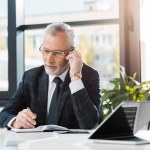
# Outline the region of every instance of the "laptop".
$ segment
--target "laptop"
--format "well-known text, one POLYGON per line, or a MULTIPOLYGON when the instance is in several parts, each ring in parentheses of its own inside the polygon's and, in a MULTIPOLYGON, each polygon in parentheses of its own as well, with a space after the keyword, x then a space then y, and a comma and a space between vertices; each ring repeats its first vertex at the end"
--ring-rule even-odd
POLYGON ((143 144, 150 143, 150 142, 143 139, 141 139, 135 136, 135 133, 141 129, 146 125, 147 125, 150 120, 150 116, 148 112, 150 112, 150 103, 149 101, 145 102, 140 102, 126 101, 124 102, 123 102, 117 107, 114 110, 108 117, 103 120, 103 121, 95 130, 90 136, 88 139, 93 142, 103 143, 126 144, 143 144))

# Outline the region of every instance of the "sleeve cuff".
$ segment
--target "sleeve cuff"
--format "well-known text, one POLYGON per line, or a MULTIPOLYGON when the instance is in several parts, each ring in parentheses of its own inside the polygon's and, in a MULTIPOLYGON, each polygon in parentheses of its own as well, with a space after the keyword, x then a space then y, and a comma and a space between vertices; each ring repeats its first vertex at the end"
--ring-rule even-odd
POLYGON ((75 80, 70 83, 69 86, 72 94, 84 88, 84 87, 83 83, 81 79, 77 79, 79 80, 75 80))
POLYGON ((17 118, 15 117, 14 117, 8 122, 7 127, 12 128, 11 123, 12 125, 12 122, 17 118))

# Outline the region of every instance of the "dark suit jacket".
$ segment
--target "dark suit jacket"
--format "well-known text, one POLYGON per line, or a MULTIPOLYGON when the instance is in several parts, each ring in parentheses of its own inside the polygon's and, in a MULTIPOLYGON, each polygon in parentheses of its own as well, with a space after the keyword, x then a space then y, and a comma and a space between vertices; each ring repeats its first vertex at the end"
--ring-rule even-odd
MULTIPOLYGON (((73 94, 71 94, 69 87, 70 80, 69 71, 67 75, 64 82, 60 92, 60 96, 58 100, 58 107, 57 124, 69 128, 75 128, 88 129, 93 128, 100 119, 99 115, 100 105, 101 105, 100 98, 100 87, 99 82, 100 84, 98 72, 85 64, 84 63, 82 71, 82 81, 85 87, 84 89, 80 90, 73 94)), ((43 66, 38 67, 25 72, 22 81, 19 86, 18 90, 16 92, 8 102, 0 114, 0 126, 3 127, 7 126, 8 122, 14 117, 18 114, 18 112, 30 107, 32 111, 37 115, 37 126, 46 124, 46 118, 48 87, 48 77, 43 66)))

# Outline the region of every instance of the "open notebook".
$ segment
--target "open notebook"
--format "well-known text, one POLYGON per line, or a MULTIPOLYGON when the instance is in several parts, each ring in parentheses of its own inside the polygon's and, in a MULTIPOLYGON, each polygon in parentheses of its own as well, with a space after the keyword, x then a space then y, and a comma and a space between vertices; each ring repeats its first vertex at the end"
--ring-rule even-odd
POLYGON ((150 102, 135 102, 127 101, 122 103, 102 122, 90 136, 89 139, 92 141, 102 143, 106 143, 133 144, 141 144, 148 143, 148 141, 146 141, 135 136, 135 133, 138 131, 145 125, 150 121, 150 116, 148 112, 150 111, 150 102))
POLYGON ((69 129, 61 126, 55 125, 41 125, 43 126, 39 126, 35 128, 25 129, 21 129, 11 128, 11 130, 18 133, 29 132, 41 132, 56 131, 69 131, 69 129))
POLYGON ((36 132, 50 132, 57 131, 59 133, 63 134, 68 133, 79 134, 81 133, 82 134, 91 132, 89 130, 79 129, 69 129, 65 127, 57 125, 50 124, 52 125, 45 125, 39 126, 35 128, 25 129, 21 129, 11 128, 11 130, 17 133, 21 133, 36 132))

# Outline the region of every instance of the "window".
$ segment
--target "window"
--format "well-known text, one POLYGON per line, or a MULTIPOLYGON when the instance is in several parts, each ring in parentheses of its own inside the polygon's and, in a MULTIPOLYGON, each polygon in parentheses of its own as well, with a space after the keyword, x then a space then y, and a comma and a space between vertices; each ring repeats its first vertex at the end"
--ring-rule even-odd
POLYGON ((117 18, 119 17, 119 0, 60 0, 44 0, 44 2, 41 0, 26 0, 25 3, 25 17, 26 15, 25 22, 27 24, 34 24, 50 22, 65 22, 72 21, 70 22, 87 20, 108 19, 117 18), (35 8, 35 4, 36 2, 36 6, 35 8))
POLYGON ((141 37, 140 35, 141 49, 141 64, 142 72, 141 70, 142 76, 141 74, 142 78, 142 81, 146 81, 146 80, 150 81, 150 73, 149 69, 150 65, 150 38, 149 39, 150 31, 150 23, 147 17, 147 13, 148 15, 150 12, 149 5, 150 7, 150 1, 148 0, 141 0, 140 3, 141 1, 140 10, 140 33, 141 37))
POLYGON ((7 37, 8 33, 7 32, 7 28, 8 22, 7 17, 8 19, 7 10, 7 0, 0 0, 0 91, 8 91, 9 86, 8 77, 8 54, 7 37))
MULTIPOLYGON (((119 67, 120 63, 119 61, 120 57, 119 48, 120 47, 119 42, 119 22, 116 22, 116 24, 105 25, 105 20, 103 25, 100 23, 92 24, 96 19, 101 20, 103 19, 108 20, 120 17, 119 16, 119 0, 98 0, 94 1, 84 0, 71 1, 69 0, 59 1, 61 7, 57 6, 58 1, 45 1, 43 4, 42 0, 36 0, 36 8, 35 10, 33 6, 35 2, 27 0, 25 2, 25 22, 32 24, 39 23, 55 22, 64 21, 62 22, 68 21, 76 25, 73 26, 76 34, 76 39, 75 46, 77 50, 81 52, 84 62, 98 70, 103 82, 101 84, 102 87, 110 87, 109 80, 114 77, 119 77, 119 67), (86 20, 88 19, 89 25, 86 24, 86 20), (82 25, 79 21, 84 20, 82 25), (32 9, 29 8, 32 7, 32 9)), ((41 44, 41 38, 44 31, 37 29, 33 30, 29 30, 25 31, 25 70, 41 65, 42 63, 41 57, 38 49, 41 44)))
MULTIPOLYGON (((82 27, 73 27, 76 34, 75 45, 76 49, 80 52, 83 58, 84 62, 96 69, 99 73, 102 78, 103 78, 102 87, 109 87, 109 80, 114 77, 119 76, 119 47, 118 43, 119 39, 119 26, 117 25, 96 25, 86 26, 86 25, 82 27), (105 36, 105 40, 104 38, 103 41, 97 41, 99 35, 100 37, 101 35, 105 36), (112 37, 112 43, 109 42, 110 34, 112 37)), ((36 67, 43 64, 39 50, 39 48, 42 43, 41 38, 44 31, 45 30, 30 30, 25 32, 26 37, 25 40, 25 70, 32 69, 30 68, 36 67)))
POLYGON ((39 66, 43 64, 42 61, 41 55, 39 50, 39 46, 40 47, 42 43, 42 39, 40 38, 42 38, 43 30, 38 30, 39 29, 35 30, 29 30, 25 31, 25 70, 26 70, 39 66))
MULTIPOLYGON (((135 12, 139 7, 134 7, 137 9, 133 9, 133 5, 137 6, 139 0, 126 0, 74 0, 64 0, 60 1, 44 0, 44 2, 41 0, 0 0, 0 105, 4 105, 3 100, 6 102, 12 95, 15 91, 21 80, 24 71, 43 64, 38 47, 39 49, 44 28, 51 22, 65 22, 71 25, 74 29, 76 33, 76 37, 75 46, 82 54, 84 61, 91 66, 98 70, 100 74, 102 83, 102 87, 110 88, 109 81, 111 78, 119 76, 119 65, 124 65, 129 74, 138 69, 137 65, 139 61, 139 55, 135 55, 137 48, 132 47, 129 45, 131 44, 136 46, 137 42, 133 41, 133 32, 128 25, 128 20, 130 16, 129 12, 135 12), (59 3, 61 5, 55 5, 59 3), (132 48, 132 51, 129 50, 132 48)), ((134 26, 137 26, 136 21, 134 26)), ((136 36, 138 40, 138 36, 136 36)))

